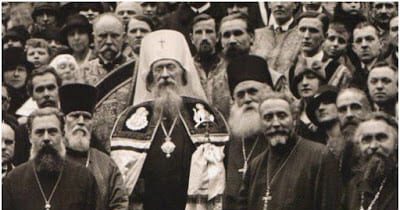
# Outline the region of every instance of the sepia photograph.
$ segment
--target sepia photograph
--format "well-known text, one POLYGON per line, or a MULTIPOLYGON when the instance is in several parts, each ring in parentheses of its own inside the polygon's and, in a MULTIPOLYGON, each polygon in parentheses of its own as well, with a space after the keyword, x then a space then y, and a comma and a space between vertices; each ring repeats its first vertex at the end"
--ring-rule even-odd
POLYGON ((398 1, 354 2, 276 1, 188 2, 88 1, 76 2, 6 1, 2 0, 2 19, 2 210, 398 210, 398 1))

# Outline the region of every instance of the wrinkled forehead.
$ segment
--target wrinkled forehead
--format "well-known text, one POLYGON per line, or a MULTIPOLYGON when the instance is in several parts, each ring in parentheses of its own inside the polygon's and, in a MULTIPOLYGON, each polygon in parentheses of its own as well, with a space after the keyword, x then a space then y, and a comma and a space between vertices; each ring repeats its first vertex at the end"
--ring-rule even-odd
POLYGON ((257 81, 251 80, 245 80, 247 81, 240 82, 234 89, 234 94, 237 94, 238 92, 245 91, 251 89, 261 90, 261 89, 265 88, 266 85, 263 83, 257 81))
POLYGON ((153 71, 158 67, 162 67, 166 66, 171 65, 171 64, 176 66, 177 67, 182 69, 183 71, 183 69, 178 61, 177 61, 173 59, 166 58, 164 59, 159 59, 155 61, 151 64, 151 70, 153 71))
POLYGON ((124 29, 123 23, 118 19, 118 17, 110 15, 106 15, 104 16, 98 17, 98 18, 93 25, 93 29, 94 33, 98 33, 111 31, 117 33, 122 33, 124 29))
POLYGON ((350 105, 355 103, 360 105, 363 106, 363 101, 364 97, 362 94, 355 91, 349 90, 346 91, 339 94, 336 101, 337 107, 346 106, 350 105))
POLYGON ((32 130, 41 129, 60 129, 60 122, 56 115, 52 114, 51 115, 47 115, 37 116, 32 120, 32 130))
POLYGON ((283 99, 276 98, 272 99, 268 99, 263 101, 260 105, 260 106, 259 110, 262 115, 267 114, 283 112, 287 113, 291 113, 290 105, 289 102, 283 99))
POLYGON ((392 134, 393 128, 385 122, 382 120, 369 120, 360 123, 357 129, 357 133, 361 136, 371 136, 379 134, 392 134))

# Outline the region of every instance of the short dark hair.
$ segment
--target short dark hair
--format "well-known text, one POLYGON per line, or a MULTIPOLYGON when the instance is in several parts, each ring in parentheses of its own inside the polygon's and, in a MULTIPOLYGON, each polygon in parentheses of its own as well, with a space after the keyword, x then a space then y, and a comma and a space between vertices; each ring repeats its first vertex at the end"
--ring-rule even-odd
POLYGON ((315 11, 307 11, 303 13, 302 13, 298 19, 298 24, 304 18, 315 18, 319 20, 322 24, 322 26, 323 34, 325 35, 329 27, 329 18, 324 14, 319 13, 315 11))
POLYGON ((339 34, 345 35, 347 37, 346 41, 348 42, 350 38, 350 34, 349 32, 343 23, 339 22, 332 22, 331 24, 330 22, 328 29, 331 29, 339 34))
POLYGON ((52 74, 55 78, 58 86, 61 86, 62 82, 61 78, 58 75, 53 67, 46 65, 39 68, 33 70, 27 82, 26 87, 28 95, 31 96, 33 95, 33 86, 32 81, 34 77, 44 75, 48 73, 52 74))
POLYGON ((392 128, 393 135, 397 144, 398 139, 397 135, 398 131, 398 124, 396 119, 388 114, 383 112, 373 112, 369 115, 368 115, 366 119, 361 122, 360 123, 355 131, 354 136, 354 138, 355 140, 359 138, 360 134, 359 130, 358 129, 362 123, 364 123, 370 121, 381 121, 385 123, 392 128))
POLYGON ((31 113, 28 117, 27 124, 28 131, 29 133, 31 132, 33 120, 37 117, 47 116, 51 115, 55 115, 59 121, 60 123, 60 128, 62 133, 64 133, 64 126, 65 122, 64 119, 64 115, 59 109, 52 107, 47 107, 45 108, 41 108, 37 109, 31 113))
POLYGON ((202 21, 213 20, 214 20, 215 24, 215 31, 217 31, 217 24, 214 18, 211 16, 207 14, 203 13, 204 14, 200 14, 194 17, 193 21, 192 21, 190 26, 192 33, 193 31, 193 26, 198 23, 202 21))
POLYGON ((254 34, 254 31, 255 29, 253 24, 251 20, 250 22, 249 16, 245 14, 238 12, 240 13, 236 13, 229 15, 228 15, 222 18, 219 25, 219 31, 220 31, 222 24, 225 22, 237 19, 243 20, 246 24, 247 25, 247 29, 246 29, 248 33, 254 34))
MULTIPOLYGON (((134 15, 129 22, 133 19, 134 19, 145 22, 147 23, 152 31, 155 30, 155 25, 153 21, 148 17, 143 15, 134 15)), ((129 26, 129 23, 128 24, 129 26)))

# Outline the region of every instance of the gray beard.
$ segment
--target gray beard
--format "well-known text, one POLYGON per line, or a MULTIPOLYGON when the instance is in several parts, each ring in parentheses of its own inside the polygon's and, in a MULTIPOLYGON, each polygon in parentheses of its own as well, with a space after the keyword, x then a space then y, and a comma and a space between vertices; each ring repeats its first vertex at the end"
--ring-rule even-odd
POLYGON ((259 133, 261 130, 261 122, 259 114, 257 110, 258 109, 245 111, 245 107, 244 106, 240 107, 238 107, 236 103, 232 106, 230 113, 230 116, 228 121, 229 127, 230 125, 232 135, 237 138, 246 138, 254 135, 259 133))
POLYGON ((77 151, 88 151, 90 147, 91 134, 89 130, 83 127, 80 127, 80 128, 85 130, 86 135, 80 135, 79 132, 84 132, 82 131, 76 131, 79 127, 77 126, 72 129, 66 128, 67 132, 66 130, 65 136, 67 141, 67 147, 70 149, 77 151))
POLYGON ((156 118, 157 119, 158 119, 163 116, 169 118, 169 119, 173 119, 178 116, 183 103, 182 98, 179 94, 179 90, 175 82, 175 84, 169 83, 171 84, 165 85, 161 85, 157 84, 155 88, 155 92, 154 93, 156 97, 154 101, 154 111, 156 118))

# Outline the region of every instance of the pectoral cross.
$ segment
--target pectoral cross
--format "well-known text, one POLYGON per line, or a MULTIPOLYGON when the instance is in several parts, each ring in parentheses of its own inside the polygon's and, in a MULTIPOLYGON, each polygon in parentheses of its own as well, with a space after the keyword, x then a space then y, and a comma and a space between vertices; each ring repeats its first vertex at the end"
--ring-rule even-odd
POLYGON ((264 202, 264 206, 263 210, 267 210, 268 208, 268 203, 271 199, 272 201, 272 195, 271 197, 269 186, 267 188, 266 195, 262 198, 264 202))
POLYGON ((45 210, 50 210, 51 206, 49 202, 46 202, 45 205, 44 209, 45 207, 45 210))

